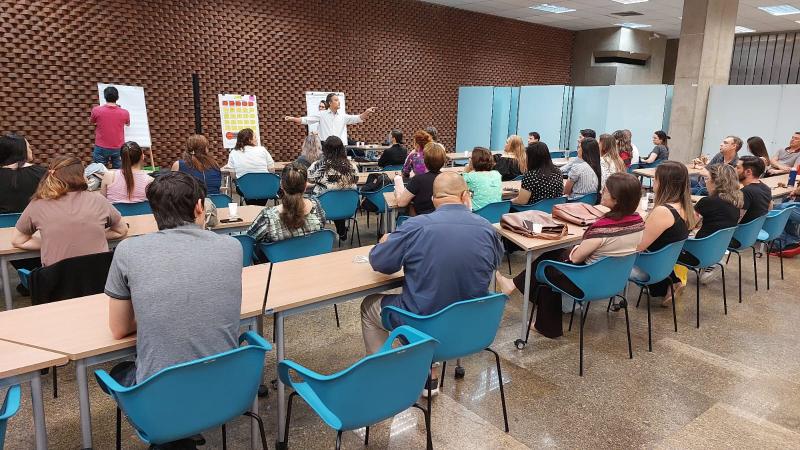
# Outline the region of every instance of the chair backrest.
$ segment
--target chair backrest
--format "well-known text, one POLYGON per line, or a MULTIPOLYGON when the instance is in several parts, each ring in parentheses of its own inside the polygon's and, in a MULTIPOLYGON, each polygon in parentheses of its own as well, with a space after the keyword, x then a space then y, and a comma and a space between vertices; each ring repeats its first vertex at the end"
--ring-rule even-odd
POLYGON ((315 398, 306 398, 312 408, 333 428, 339 430, 351 430, 371 425, 395 415, 412 406, 417 400, 428 376, 437 343, 433 338, 408 327, 401 327, 396 330, 405 340, 404 344, 395 348, 386 345, 378 352, 364 358, 345 370, 329 376, 302 376, 303 380, 313 392, 315 398))
POLYGON ((229 204, 234 202, 231 197, 225 194, 210 194, 207 196, 217 208, 227 208, 229 204))
POLYGON ((394 184, 389 184, 380 189, 376 191, 370 192, 361 192, 362 195, 377 207, 377 213, 381 213, 385 212, 386 208, 386 202, 383 194, 387 192, 394 192, 394 184))
POLYGON ((115 399, 143 440, 153 444, 160 444, 188 437, 207 429, 224 423, 249 410, 256 396, 262 377, 265 353, 272 348, 264 339, 252 332, 246 332, 242 339, 247 339, 250 344, 222 353, 166 368, 133 387, 122 387, 103 370, 95 371, 98 383, 115 399))
POLYGON ((491 223, 499 223, 503 214, 509 213, 511 205, 511 201, 502 201, 490 203, 479 209, 474 211, 474 213, 479 215, 487 220, 491 223))
POLYGON ((568 199, 567 202, 572 203, 580 202, 585 203, 592 205, 597 205, 597 193, 589 193, 591 194, 586 194, 580 197, 576 197, 572 199, 568 199))
POLYGON ((1 408, 0 409, 0 450, 2 450, 4 446, 4 441, 7 425, 7 421, 17 413, 20 406, 21 390, 19 385, 13 385, 8 390, 1 408))
POLYGON ((741 244, 735 248, 746 248, 750 247, 756 243, 759 233, 762 229, 766 220, 767 216, 766 214, 743 224, 741 222, 736 228, 733 238, 741 244))
POLYGON ((775 239, 781 235, 784 231, 793 211, 794 207, 791 207, 779 210, 772 210, 767 214, 765 222, 762 229, 766 234, 766 238, 762 241, 770 241, 775 239))
POLYGON ((357 190, 353 189, 344 189, 340 190, 330 190, 319 195, 318 199, 325 213, 327 220, 339 220, 350 219, 355 215, 358 208, 359 200, 359 194, 357 190))
POLYGON ((244 234, 236 235, 231 236, 239 241, 242 247, 243 251, 243 267, 247 267, 252 265, 254 261, 254 252, 256 243, 254 239, 248 235, 244 234))
POLYGON ((6 214, 0 214, 0 228, 14 227, 22 213, 8 213, 6 214))
POLYGON ((141 201, 143 202, 131 203, 113 203, 113 206, 119 211, 122 216, 126 216, 141 215, 152 214, 152 210, 148 201, 141 201))
POLYGON ((554 198, 541 200, 533 204, 527 205, 512 205, 512 210, 517 211, 527 211, 532 210, 541 211, 552 215, 552 208, 557 204, 562 204, 566 202, 566 197, 564 196, 554 198))
POLYGON ((647 277, 641 281, 645 284, 653 284, 661 281, 665 279, 671 274, 683 247, 685 240, 681 240, 670 244, 657 251, 651 252, 642 252, 637 255, 634 266, 640 270, 647 277))
POLYGON ((409 216, 398 216, 395 222, 395 226, 396 228, 399 227, 406 221, 411 217, 409 216))
POLYGON ((498 293, 475 299, 461 301, 454 303, 432 315, 422 316, 390 306, 384 307, 382 311, 383 326, 389 329, 395 324, 401 323, 410 326, 431 336, 439 342, 434 357, 434 361, 440 361, 454 359, 469 355, 480 351, 490 346, 494 340, 508 296, 498 293))
POLYGON ((273 173, 250 173, 237 178, 235 182, 245 199, 250 200, 265 200, 278 198, 278 193, 280 186, 280 177, 273 173))
POLYGON ((305 235, 271 243, 258 243, 259 247, 270 262, 275 263, 312 256, 328 253, 332 251, 334 243, 337 237, 336 233, 331 230, 324 229, 319 231, 305 235))
POLYGON ((90 295, 103 293, 113 256, 113 251, 87 255, 65 259, 49 266, 36 268, 30 274, 29 286, 31 293, 31 300, 34 305, 90 295))
POLYGON ((698 262, 694 265, 680 263, 688 267, 703 268, 709 267, 720 262, 728 247, 736 229, 736 227, 725 228, 701 239, 690 238, 684 244, 684 251, 696 258, 698 262))
POLYGON ((521 181, 523 179, 524 175, 520 175, 516 176, 516 177, 511 180, 513 181, 521 181))
POLYGON ((403 169, 403 165, 389 165, 382 168, 382 171, 399 171, 403 169))
POLYGON ((591 301, 607 299, 622 292, 627 284, 630 273, 634 265, 637 255, 634 253, 629 255, 620 257, 605 257, 586 265, 577 265, 552 261, 545 261, 537 266, 536 278, 539 282, 546 283, 557 291, 570 296, 570 294, 560 289, 549 281, 546 270, 549 267, 555 268, 565 276, 583 292, 582 296, 573 298, 582 301, 591 301))

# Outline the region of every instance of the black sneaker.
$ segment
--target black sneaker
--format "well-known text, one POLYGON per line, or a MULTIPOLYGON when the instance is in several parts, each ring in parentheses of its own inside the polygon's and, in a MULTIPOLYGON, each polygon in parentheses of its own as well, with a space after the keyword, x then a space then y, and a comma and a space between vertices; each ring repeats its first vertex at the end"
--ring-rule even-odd
POLYGON ((22 296, 25 297, 29 297, 30 295, 30 290, 21 284, 18 284, 16 287, 17 292, 22 296))

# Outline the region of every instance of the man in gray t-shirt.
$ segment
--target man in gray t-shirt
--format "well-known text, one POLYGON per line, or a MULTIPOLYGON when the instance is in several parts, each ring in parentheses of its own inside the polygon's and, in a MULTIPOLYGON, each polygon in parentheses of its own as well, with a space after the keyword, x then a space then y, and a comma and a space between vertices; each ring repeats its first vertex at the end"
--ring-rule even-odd
POLYGON ((109 297, 109 325, 115 339, 137 332, 137 351, 135 379, 128 373, 116 378, 123 384, 139 383, 166 367, 223 352, 237 347, 242 292, 241 273, 242 248, 235 239, 202 229, 205 187, 191 176, 176 171, 156 178, 147 188, 147 196, 159 227, 158 232, 126 239, 117 246, 104 291, 109 297))

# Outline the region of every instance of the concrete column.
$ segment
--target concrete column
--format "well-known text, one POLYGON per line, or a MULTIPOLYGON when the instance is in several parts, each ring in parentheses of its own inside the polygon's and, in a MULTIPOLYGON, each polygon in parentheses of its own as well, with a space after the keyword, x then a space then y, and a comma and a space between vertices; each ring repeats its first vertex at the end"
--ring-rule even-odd
POLYGON ((739 0, 685 0, 684 4, 675 78, 669 133, 672 138, 670 145, 670 159, 687 162, 701 153, 710 85, 715 84, 728 84, 739 0))

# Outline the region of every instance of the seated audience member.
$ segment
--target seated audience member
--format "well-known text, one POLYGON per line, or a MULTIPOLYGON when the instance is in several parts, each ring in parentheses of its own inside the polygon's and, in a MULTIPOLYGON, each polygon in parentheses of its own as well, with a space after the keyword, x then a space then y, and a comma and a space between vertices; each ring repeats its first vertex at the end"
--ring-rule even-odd
POLYGON ((491 203, 502 201, 502 183, 501 176, 496 170, 492 170, 494 163, 491 152, 487 149, 482 147, 475 147, 472 152, 470 160, 464 173, 462 174, 472 195, 473 210, 478 210, 491 203))
MULTIPOLYGON (((589 264, 605 257, 620 257, 635 253, 644 231, 644 222, 636 211, 639 204, 641 188, 638 178, 626 173, 615 173, 610 176, 602 192, 601 204, 610 210, 605 216, 587 228, 580 244, 570 249, 562 249, 546 252, 534 261, 531 274, 536 272, 538 264, 546 260, 564 261, 573 264, 589 264)), ((561 295, 542 285, 540 289, 535 277, 530 276, 530 301, 537 301, 537 315, 535 328, 547 337, 557 337, 561 335, 561 295)), ((522 272, 512 279, 507 278, 496 272, 497 289, 509 295, 515 291, 524 292, 526 272, 522 272)), ((566 292, 577 296, 581 294, 578 288, 559 271, 547 271, 548 278, 566 292)))
MULTIPOLYGON (((656 168, 653 184, 653 189, 655 194, 654 207, 647 216, 644 233, 637 250, 653 252, 660 250, 670 244, 687 239, 689 234, 689 230, 695 228, 696 219, 689 189, 689 176, 687 168, 684 164, 673 161, 665 161, 656 168)), ((664 297, 662 306, 669 305, 672 298, 669 294, 669 288, 671 283, 676 297, 680 295, 683 288, 681 281, 674 274, 660 282, 650 285, 650 292, 653 297, 664 297)))
POLYGON ((0 137, 0 214, 19 213, 23 211, 28 204, 40 181, 48 171, 42 166, 32 164, 32 155, 30 145, 22 135, 8 133, 0 137))
POLYGON ((428 169, 426 167, 424 163, 424 149, 428 143, 433 142, 431 135, 424 131, 420 130, 413 135, 414 146, 415 146, 413 151, 409 152, 404 164, 402 171, 402 176, 405 178, 410 176, 412 172, 417 176, 426 173, 428 169))
POLYGON ((571 200, 588 194, 599 193, 602 187, 600 183, 602 176, 600 162, 599 146, 597 141, 592 138, 586 138, 581 141, 578 150, 578 156, 571 164, 564 187, 564 192, 571 200))
POLYGON ((102 194, 112 203, 135 203, 146 201, 145 189, 147 185, 153 181, 153 177, 142 171, 145 163, 144 153, 141 148, 136 142, 130 141, 124 143, 120 149, 121 163, 121 169, 107 171, 104 175, 100 189, 102 194))
POLYGON ((668 140, 671 138, 662 130, 654 132, 652 139, 654 147, 646 159, 642 159, 640 163, 651 164, 663 160, 669 160, 669 155, 668 140))
POLYGON ((534 131, 529 133, 528 138, 528 145, 534 144, 535 143, 540 142, 540 134, 534 131))
POLYGON ((503 153, 497 161, 493 169, 501 175, 503 181, 508 181, 513 180, 527 171, 527 161, 526 152, 522 142, 522 138, 517 135, 512 135, 506 141, 503 153))
POLYGON ((120 363, 111 372, 112 377, 125 386, 132 386, 143 381, 167 367, 237 348, 242 294, 242 247, 234 238, 203 230, 205 186, 195 178, 180 172, 162 174, 147 187, 147 194, 159 231, 124 240, 116 248, 104 291, 109 297, 109 328, 114 338, 119 339, 137 332, 136 361, 120 363), (164 257, 154 258, 158 253, 164 257))
POLYGON ((322 152, 321 153, 322 146, 318 133, 310 133, 304 140, 302 147, 300 156, 293 163, 303 166, 306 170, 315 162, 320 159, 322 152))
POLYGON ((768 172, 769 176, 784 174, 788 173, 792 167, 797 167, 800 162, 797 157, 800 157, 800 131, 796 131, 791 137, 788 147, 779 149, 771 160, 768 172))
POLYGON ((771 209, 772 199, 772 195, 771 188, 762 182, 760 178, 765 169, 765 165, 761 159, 756 157, 747 155, 740 158, 736 168, 739 180, 742 186, 741 191, 743 195, 743 207, 744 213, 740 221, 741 224, 747 223, 766 214, 771 209))
POLYGON ((527 171, 523 176, 519 193, 511 202, 517 205, 530 205, 545 199, 555 198, 563 196, 564 183, 563 177, 559 169, 553 164, 549 150, 541 141, 528 146, 526 150, 527 171))
POLYGON ((752 155, 761 158, 764 162, 768 173, 771 166, 771 161, 765 144, 762 138, 757 136, 754 136, 747 139, 747 143, 748 149, 752 155))
POLYGON ((403 165, 406 160, 408 152, 403 145, 403 135, 402 131, 398 129, 391 130, 391 145, 388 149, 384 150, 378 161, 378 166, 382 168, 389 166, 403 165))
MULTIPOLYGON (((738 152, 741 148, 743 144, 742 140, 736 136, 726 136, 720 144, 719 151, 707 164, 703 163, 704 159, 700 158, 693 160, 694 167, 704 169, 709 166, 719 164, 728 164, 736 168, 738 160, 738 152)), ((699 176, 696 176, 691 179, 691 190, 693 195, 706 195, 707 191, 705 181, 708 175, 706 170, 702 170, 699 176)))
POLYGON ((623 130, 615 130, 613 135, 618 153, 625 165, 626 169, 630 167, 632 163, 638 162, 638 158, 634 159, 633 156, 633 152, 632 143, 624 137, 626 136, 623 130))
POLYGON ((273 171, 274 161, 272 157, 265 147, 258 145, 258 140, 251 128, 244 128, 237 133, 237 141, 233 149, 230 151, 227 166, 234 170, 237 179, 249 173, 267 173, 273 171))
POLYGON ((395 194, 397 198, 397 206, 402 208, 411 205, 413 208, 414 215, 428 214, 434 211, 435 207, 432 199, 432 195, 434 180, 440 173, 441 168, 443 167, 446 159, 446 153, 444 147, 440 144, 433 142, 429 142, 424 149, 424 164, 428 168, 428 172, 411 178, 406 188, 404 187, 402 178, 399 175, 395 177, 395 194))
MULTIPOLYGON (((580 152, 580 148, 583 141, 590 138, 596 141, 596 134, 594 130, 590 129, 581 129, 579 133, 577 140, 577 146, 578 152, 580 152)), ((569 160, 566 164, 560 167, 561 172, 565 175, 571 171, 573 165, 580 162, 579 158, 569 160)))
POLYGON ((247 231, 248 235, 252 237, 258 242, 274 242, 308 234, 324 228, 325 218, 325 213, 316 197, 305 197, 304 195, 307 184, 307 171, 300 165, 290 164, 285 167, 281 174, 281 188, 283 192, 280 206, 266 207, 261 211, 247 231))
POLYGON ((601 134, 598 140, 600 151, 601 181, 601 185, 604 185, 606 180, 611 174, 619 172, 622 173, 626 172, 626 166, 618 153, 615 140, 613 136, 609 134, 601 134))
POLYGON ((487 295, 492 274, 501 260, 504 251, 494 227, 484 219, 470 211, 470 196, 465 182, 457 173, 446 172, 436 177, 433 187, 433 199, 436 208, 435 212, 409 219, 393 232, 382 237, 379 243, 370 251, 369 258, 373 270, 390 275, 402 269, 405 275, 401 294, 375 294, 367 296, 361 304, 362 331, 367 354, 375 353, 388 337, 388 331, 383 328, 381 318, 381 308, 391 305, 421 315, 433 314, 455 302, 480 297, 487 295))
MULTIPOLYGON (((308 171, 308 182, 312 187, 313 194, 318 196, 329 190, 355 189, 358 178, 357 172, 346 156, 345 147, 340 138, 336 136, 329 136, 322 145, 323 157, 312 164, 308 171)), ((346 240, 348 229, 346 220, 336 220, 334 223, 341 240, 346 240)))
POLYGON ((88 186, 83 174, 84 166, 79 158, 72 156, 60 156, 51 159, 47 175, 42 179, 29 204, 22 213, 12 236, 12 245, 23 250, 40 250, 43 265, 48 266, 69 258, 109 251, 108 240, 119 239, 127 234, 128 226, 122 219, 120 214, 103 196, 87 191, 88 186), (38 231, 41 235, 33 236, 38 231))
POLYGON ((433 142, 440 143, 438 139, 438 129, 433 126, 429 126, 425 128, 425 132, 426 132, 430 135, 433 142))
POLYGON ((222 180, 222 176, 220 168, 214 157, 208 151, 209 144, 207 138, 202 135, 191 135, 187 141, 187 147, 183 154, 181 159, 173 163, 171 170, 186 173, 203 182, 207 190, 207 194, 219 194, 222 180))

